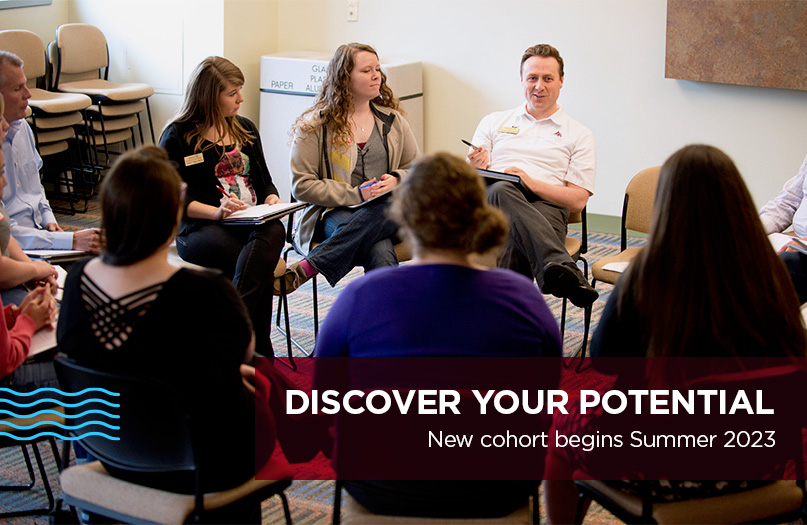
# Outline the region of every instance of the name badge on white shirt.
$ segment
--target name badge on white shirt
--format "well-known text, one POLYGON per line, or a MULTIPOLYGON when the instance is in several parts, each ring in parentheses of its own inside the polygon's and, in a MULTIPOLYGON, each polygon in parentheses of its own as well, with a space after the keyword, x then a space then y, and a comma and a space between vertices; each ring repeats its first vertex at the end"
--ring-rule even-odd
POLYGON ((499 132, 504 133, 511 134, 515 135, 519 133, 519 127, 514 127, 504 126, 499 129, 499 132))
POLYGON ((184 159, 184 163, 186 167, 202 163, 204 162, 204 158, 203 153, 198 153, 193 155, 187 156, 184 159))

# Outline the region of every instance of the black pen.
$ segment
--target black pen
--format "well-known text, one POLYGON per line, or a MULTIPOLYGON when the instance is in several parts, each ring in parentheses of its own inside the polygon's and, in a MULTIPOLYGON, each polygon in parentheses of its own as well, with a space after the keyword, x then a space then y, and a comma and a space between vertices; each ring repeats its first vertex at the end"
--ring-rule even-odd
POLYGON ((468 146, 473 148, 477 151, 481 151, 482 148, 479 147, 474 145, 468 141, 461 139, 461 142, 468 146))

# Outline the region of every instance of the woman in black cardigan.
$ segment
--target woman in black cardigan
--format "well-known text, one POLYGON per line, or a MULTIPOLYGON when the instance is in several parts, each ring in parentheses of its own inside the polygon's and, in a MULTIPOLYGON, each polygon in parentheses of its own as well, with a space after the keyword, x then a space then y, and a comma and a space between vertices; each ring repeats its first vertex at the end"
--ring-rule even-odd
POLYGON ((245 78, 240 69, 227 59, 219 57, 207 57, 195 70, 190 79, 184 103, 178 114, 162 133, 160 144, 177 165, 179 173, 188 186, 185 211, 176 243, 179 255, 185 260, 202 266, 220 269, 230 278, 250 312, 256 335, 256 353, 272 358, 273 354, 270 336, 273 273, 284 244, 285 232, 279 220, 270 221, 262 225, 225 225, 220 222, 235 211, 259 204, 273 204, 281 201, 267 167, 257 128, 253 122, 237 114, 243 99, 241 91, 245 78))

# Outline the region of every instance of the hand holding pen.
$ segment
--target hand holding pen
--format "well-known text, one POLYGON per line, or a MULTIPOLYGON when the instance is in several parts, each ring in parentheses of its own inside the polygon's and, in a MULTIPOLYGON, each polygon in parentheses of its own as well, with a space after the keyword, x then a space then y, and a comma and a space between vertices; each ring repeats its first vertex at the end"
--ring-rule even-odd
POLYGON ((375 197, 385 193, 391 190, 397 185, 398 179, 390 174, 384 174, 380 177, 380 181, 374 178, 359 187, 361 191, 363 200, 375 197))
POLYGON ((466 158, 475 168, 486 169, 490 163, 490 158, 489 153, 486 149, 477 146, 463 139, 460 140, 470 148, 466 158))
POLYGON ((223 194, 220 205, 216 212, 216 219, 220 220, 224 219, 236 211, 246 209, 248 206, 237 198, 235 194, 227 194, 222 187, 217 186, 217 189, 223 194))
POLYGON ((378 183, 377 179, 375 177, 369 181, 359 186, 359 187, 363 202, 373 197, 372 193, 373 189, 378 183))

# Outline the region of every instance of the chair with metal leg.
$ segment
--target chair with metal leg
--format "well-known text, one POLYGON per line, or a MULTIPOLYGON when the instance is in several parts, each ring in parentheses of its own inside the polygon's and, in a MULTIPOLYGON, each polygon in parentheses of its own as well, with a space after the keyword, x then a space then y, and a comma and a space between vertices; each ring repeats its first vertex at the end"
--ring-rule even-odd
MULTIPOLYGON (((259 502, 275 495, 281 497, 287 524, 292 522, 284 491, 291 485, 292 470, 285 460, 273 458, 256 476, 237 487, 213 493, 202 493, 201 483, 205 478, 204 465, 197 456, 196 442, 204 429, 202 422, 194 421, 180 401, 183 397, 169 385, 150 378, 90 369, 58 355, 54 362, 61 387, 66 391, 79 392, 88 388, 100 388, 119 395, 117 440, 98 432, 87 433, 78 440, 86 450, 99 461, 67 468, 60 476, 65 501, 71 506, 129 523, 183 523, 203 520, 211 512, 220 512, 246 498, 259 502), (195 474, 194 494, 180 494, 154 488, 112 477, 102 463, 126 470, 147 473, 186 471, 195 474)), ((99 417, 94 414, 81 416, 76 414, 77 425, 99 417)), ((68 407, 68 414, 77 411, 68 407)))
MULTIPOLYGON (((284 292, 279 300, 275 322, 278 330, 287 337, 287 340, 306 356, 311 357, 314 349, 307 349, 289 333, 289 315, 285 290, 285 279, 280 279, 282 288, 284 292), (281 313, 285 313, 285 328, 280 327, 281 313)), ((319 323, 319 308, 317 282, 317 274, 311 278, 312 294, 313 331, 315 343, 318 335, 319 323)), ((292 228, 288 226, 286 237, 287 244, 282 253, 282 260, 288 265, 288 256, 292 251, 301 257, 305 253, 294 239, 292 228)), ((402 241, 394 245, 396 256, 399 262, 411 260, 412 256, 411 247, 407 241, 402 241)), ((289 215, 288 224, 294 224, 294 213, 289 215)), ((315 246, 319 243, 313 243, 312 250, 315 246)))
MULTIPOLYGON (((570 213, 568 224, 581 224, 581 233, 580 238, 573 236, 567 236, 565 240, 565 247, 569 255, 576 264, 579 260, 583 262, 583 273, 585 278, 588 279, 588 261, 582 256, 588 252, 588 241, 587 220, 586 207, 580 212, 576 212, 570 213)), ((591 318, 592 305, 584 308, 584 331, 583 340, 579 352, 581 358, 585 356, 586 352, 591 318)), ((565 296, 562 300, 561 321, 560 325, 561 337, 561 341, 564 341, 566 321, 567 299, 565 296)))
POLYGON ((110 145, 131 139, 134 145, 133 128, 138 127, 140 143, 144 143, 140 113, 145 110, 148 116, 151 140, 154 144, 154 133, 148 98, 155 92, 150 85, 138 82, 118 83, 108 81, 109 57, 106 39, 101 29, 89 24, 64 24, 56 29, 56 39, 49 47, 49 56, 54 68, 53 88, 60 92, 85 94, 90 97, 93 103, 86 111, 89 132, 83 139, 98 153, 101 149, 105 155, 104 168, 109 165, 110 145))
POLYGON ((622 273, 604 268, 608 263, 628 263, 641 252, 642 247, 628 247, 628 230, 644 233, 649 233, 652 219, 654 198, 661 166, 655 166, 641 171, 633 177, 626 189, 623 204, 621 227, 621 236, 620 253, 616 255, 602 258, 592 265, 592 287, 599 281, 614 284, 622 273))
MULTIPOLYGON (((17 408, 14 412, 44 412, 34 416, 20 413, 18 417, 9 417, 0 419, 0 448, 19 448, 27 469, 28 481, 23 484, 0 485, 0 492, 34 491, 37 484, 37 476, 29 453, 33 454, 48 504, 44 507, 26 508, 0 513, 0 519, 7 519, 23 517, 48 515, 56 509, 56 503, 39 443, 46 442, 50 445, 56 467, 60 464, 60 457, 54 437, 49 433, 59 433, 63 431, 56 424, 65 425, 64 413, 61 407, 37 405, 31 408, 17 408)), ((7 473, 13 470, 7 465, 3 467, 7 473)), ((14 408, 8 405, 4 408, 14 408)))
MULTIPOLYGON (((724 392, 727 399, 734 399, 737 392, 764 392, 770 412, 776 414, 776 420, 767 420, 762 426, 775 435, 776 443, 770 454, 763 456, 762 448, 746 448, 743 461, 730 465, 725 464, 727 447, 716 453, 712 447, 666 447, 662 453, 667 465, 681 465, 688 470, 695 465, 721 465, 721 469, 734 469, 734 472, 721 472, 726 480, 739 479, 737 472, 749 475, 749 479, 775 479, 785 464, 792 464, 796 475, 788 480, 778 480, 766 485, 741 492, 670 502, 655 499, 648 485, 639 483, 639 494, 622 490, 612 482, 597 480, 575 480, 579 495, 575 523, 582 523, 589 501, 595 501, 625 523, 649 524, 698 523, 779 523, 804 519, 806 502, 803 442, 802 434, 805 418, 803 407, 788 397, 801 388, 807 378, 798 365, 791 364, 716 374, 692 381, 682 390, 695 389, 704 392, 724 392)), ((726 428, 738 435, 743 428, 752 429, 750 420, 724 422, 719 415, 698 419, 697 432, 708 435, 724 436, 726 428)), ((657 455, 627 466, 628 470, 641 476, 626 479, 662 479, 650 459, 662 457, 657 455)), ((693 424, 687 420, 688 414, 683 414, 665 425, 661 434, 687 433, 693 424)), ((658 413, 636 423, 647 434, 658 434, 653 422, 658 413)), ((706 414, 702 406, 695 406, 696 413, 706 414)), ((620 472, 609 472, 609 476, 620 476, 620 472)), ((684 479, 680 477, 665 477, 667 479, 684 479)))

